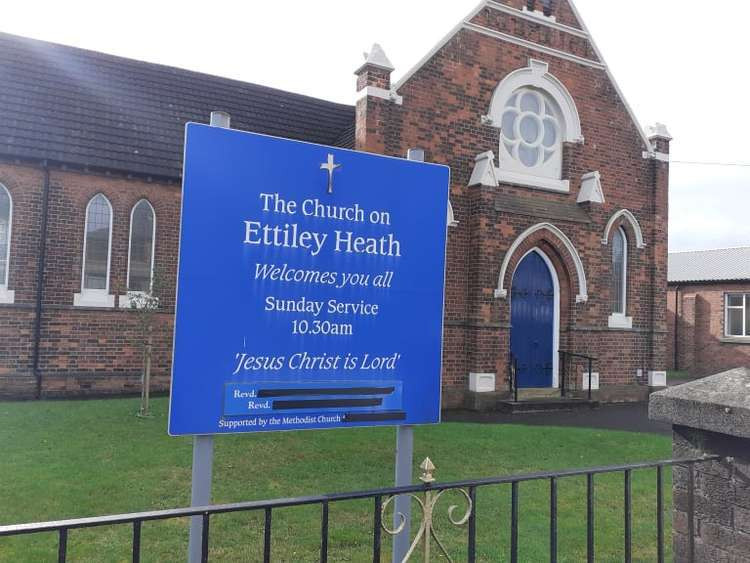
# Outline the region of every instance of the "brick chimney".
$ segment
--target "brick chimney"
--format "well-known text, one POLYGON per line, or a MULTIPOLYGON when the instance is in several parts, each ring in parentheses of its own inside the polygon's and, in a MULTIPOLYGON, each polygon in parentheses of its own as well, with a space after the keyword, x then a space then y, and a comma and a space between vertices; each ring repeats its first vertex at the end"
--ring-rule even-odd
POLYGON ((660 123, 656 123, 656 124, 647 128, 647 132, 648 138, 651 142, 657 154, 668 155, 670 150, 670 143, 673 138, 664 124, 660 123))
POLYGON ((663 304, 667 302, 667 292, 668 237, 667 230, 669 215, 668 205, 670 144, 672 137, 664 124, 658 123, 653 126, 648 127, 646 132, 653 149, 651 153, 654 183, 655 213, 652 240, 649 244, 653 257, 654 270, 653 275, 663 283, 656 283, 652 295, 653 342, 651 347, 652 353, 649 371, 658 373, 666 369, 667 364, 665 335, 667 331, 666 309, 663 304))
POLYGON ((356 70, 358 99, 356 106, 356 118, 355 149, 364 151, 384 154, 386 149, 385 127, 393 104, 401 104, 401 98, 391 88, 391 74, 394 68, 380 45, 374 44, 369 53, 365 53, 365 62, 356 70))

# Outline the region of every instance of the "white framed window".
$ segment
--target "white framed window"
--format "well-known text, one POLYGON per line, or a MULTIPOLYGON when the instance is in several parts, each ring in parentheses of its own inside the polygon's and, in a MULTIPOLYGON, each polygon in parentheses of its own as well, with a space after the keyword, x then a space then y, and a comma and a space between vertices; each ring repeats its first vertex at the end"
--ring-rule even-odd
POLYGON ((628 262, 628 240, 624 228, 620 227, 615 230, 612 238, 610 284, 611 314, 608 325, 612 328, 632 328, 632 318, 627 316, 628 262))
POLYGON ((583 143, 580 119, 574 99, 561 81, 549 73, 548 63, 530 58, 528 67, 515 70, 509 74, 499 83, 492 97, 489 114, 483 117, 484 124, 501 129, 498 151, 498 165, 495 176, 498 182, 566 193, 570 191, 570 179, 563 179, 562 168, 564 143, 583 143))
POLYGON ((10 247, 12 226, 13 206, 12 198, 10 192, 4 185, 0 184, 0 303, 14 303, 14 292, 8 290, 10 261, 10 247))
POLYGON ((514 92, 507 102, 502 115, 501 128, 501 153, 500 160, 505 163, 505 168, 532 175, 560 179, 562 160, 561 119, 552 99, 540 90, 525 87, 514 92))
POLYGON ((128 258, 127 287, 127 294, 119 297, 118 303, 121 308, 129 308, 131 304, 131 296, 150 294, 153 288, 154 272, 156 225, 155 209, 147 199, 140 199, 131 210, 130 223, 128 258))
POLYGON ((621 226, 614 232, 612 243, 611 296, 612 301, 611 306, 612 313, 625 315, 626 311, 627 301, 627 237, 621 226))
POLYGON ((725 298, 725 336, 730 337, 743 337, 750 338, 750 294, 727 294, 725 298))
POLYGON ((131 213, 129 242, 128 271, 128 279, 127 288, 129 292, 134 291, 147 293, 151 291, 153 281, 154 261, 154 251, 156 227, 155 214, 153 207, 147 200, 141 199, 133 208, 131 213))
POLYGON ((81 293, 74 296, 74 305, 79 306, 102 307, 114 307, 114 296, 109 294, 113 213, 109 200, 102 194, 97 194, 89 202, 86 209, 84 235, 81 293))

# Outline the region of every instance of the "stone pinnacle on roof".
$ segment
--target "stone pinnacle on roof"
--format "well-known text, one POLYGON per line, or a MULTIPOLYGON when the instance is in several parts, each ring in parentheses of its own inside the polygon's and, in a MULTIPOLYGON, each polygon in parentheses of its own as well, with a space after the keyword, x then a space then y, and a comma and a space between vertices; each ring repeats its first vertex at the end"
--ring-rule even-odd
POLYGON ((366 66, 374 66, 389 71, 395 70, 395 68, 392 64, 379 43, 374 43, 369 53, 365 52, 364 54, 365 62, 357 72, 366 66))
POLYGON ((666 139, 671 141, 673 138, 669 132, 666 125, 662 123, 657 123, 651 126, 648 126, 646 131, 649 139, 657 138, 661 138, 666 139))

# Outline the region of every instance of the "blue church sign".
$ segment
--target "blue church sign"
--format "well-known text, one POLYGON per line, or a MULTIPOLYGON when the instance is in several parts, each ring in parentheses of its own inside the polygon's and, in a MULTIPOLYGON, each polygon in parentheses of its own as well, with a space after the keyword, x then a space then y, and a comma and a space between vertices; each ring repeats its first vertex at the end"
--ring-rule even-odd
POLYGON ((434 423, 439 421, 442 326, 449 168, 189 123, 186 133, 174 354, 169 421, 170 435, 187 435, 366 426, 434 423))

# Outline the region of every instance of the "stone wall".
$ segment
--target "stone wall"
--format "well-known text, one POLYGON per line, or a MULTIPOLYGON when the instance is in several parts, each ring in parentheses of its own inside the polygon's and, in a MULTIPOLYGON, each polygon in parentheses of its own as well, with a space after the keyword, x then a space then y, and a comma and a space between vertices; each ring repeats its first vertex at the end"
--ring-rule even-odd
POLYGON ((711 562, 750 563, 750 368, 740 368, 656 393, 651 396, 650 411, 651 418, 673 424, 673 453, 676 459, 692 459, 708 456, 716 458, 695 464, 692 470, 687 466, 675 466, 673 480, 673 527, 674 561, 679 562, 711 562))

